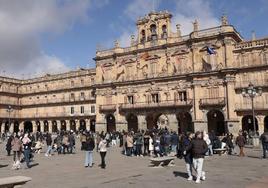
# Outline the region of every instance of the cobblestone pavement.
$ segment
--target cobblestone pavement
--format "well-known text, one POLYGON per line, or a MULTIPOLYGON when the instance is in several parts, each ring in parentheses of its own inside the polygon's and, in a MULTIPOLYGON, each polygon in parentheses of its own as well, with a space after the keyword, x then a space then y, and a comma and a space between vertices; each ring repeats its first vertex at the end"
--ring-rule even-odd
POLYGON ((120 154, 120 148, 110 148, 107 155, 107 169, 100 169, 98 166, 100 162, 100 157, 98 153, 94 153, 94 164, 93 168, 86 168, 83 166, 84 162, 84 152, 76 150, 76 154, 70 155, 56 155, 49 157, 45 157, 44 153, 36 154, 33 162, 34 166, 30 169, 11 170, 12 158, 7 156, 4 149, 4 145, 0 144, 1 149, 0 156, 0 177, 6 177, 18 175, 30 176, 33 180, 23 187, 36 188, 79 188, 96 187, 100 188, 104 187, 115 188, 126 187, 130 188, 139 187, 169 188, 178 187, 186 188, 190 187, 213 188, 268 188, 268 159, 260 159, 261 151, 256 149, 246 149, 247 157, 241 158, 234 156, 216 156, 205 158, 205 168, 207 180, 198 185, 193 182, 186 181, 185 165, 183 160, 176 159, 174 167, 156 168, 149 167, 150 162, 148 157, 127 157, 120 154))

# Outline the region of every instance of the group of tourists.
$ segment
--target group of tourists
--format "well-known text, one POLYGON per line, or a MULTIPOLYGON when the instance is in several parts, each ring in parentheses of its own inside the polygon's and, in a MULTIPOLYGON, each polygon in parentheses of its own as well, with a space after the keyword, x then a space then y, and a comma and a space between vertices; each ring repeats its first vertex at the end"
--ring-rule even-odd
MULTIPOLYGON (((22 162, 25 162, 26 169, 31 167, 30 162, 33 157, 33 153, 40 154, 46 144, 46 149, 45 156, 50 157, 53 153, 62 154, 73 154, 76 146, 76 138, 79 138, 81 143, 81 150, 85 152, 85 158, 84 167, 91 167, 94 165, 93 156, 93 151, 95 150, 100 153, 101 161, 100 167, 104 170, 106 166, 105 157, 107 153, 107 148, 118 146, 122 148, 122 154, 128 157, 136 156, 141 157, 148 156, 152 157, 175 156, 179 158, 184 159, 188 176, 188 181, 193 180, 193 170, 195 170, 196 174, 195 182, 198 183, 202 180, 206 179, 203 169, 203 165, 205 156, 210 156, 214 154, 215 149, 219 149, 226 150, 228 155, 237 154, 233 152, 236 144, 240 148, 239 157, 245 157, 244 148, 247 143, 247 138, 244 131, 240 131, 236 138, 230 133, 223 136, 218 136, 212 131, 208 133, 198 131, 195 133, 185 133, 179 134, 166 128, 164 129, 155 129, 144 131, 114 132, 108 133, 92 133, 94 132, 84 130, 77 134, 72 131, 61 131, 56 134, 44 133, 36 132, 36 134, 19 132, 6 136, 6 147, 7 155, 10 156, 13 152, 13 169, 19 169, 22 162)), ((264 132, 260 137, 263 149, 263 158, 266 158, 266 153, 268 150, 268 132, 264 132)))

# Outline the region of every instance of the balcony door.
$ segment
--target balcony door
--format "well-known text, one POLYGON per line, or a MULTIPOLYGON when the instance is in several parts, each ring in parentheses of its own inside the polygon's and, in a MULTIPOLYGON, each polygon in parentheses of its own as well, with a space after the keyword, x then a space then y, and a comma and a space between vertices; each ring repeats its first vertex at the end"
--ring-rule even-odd
MULTIPOLYGON (((242 129, 243 131, 247 131, 247 133, 249 133, 253 131, 254 131, 253 119, 252 115, 247 115, 243 117, 242 120, 242 129)), ((258 128, 258 121, 256 117, 255 118, 255 123, 256 131, 260 130, 258 128)))
POLYGON ((110 114, 106 115, 106 120, 107 132, 111 132, 109 133, 116 131, 116 125, 115 118, 113 114, 110 114))
POLYGON ((136 115, 132 114, 131 114, 127 116, 128 130, 128 131, 132 131, 137 132, 138 130, 138 119, 136 115))

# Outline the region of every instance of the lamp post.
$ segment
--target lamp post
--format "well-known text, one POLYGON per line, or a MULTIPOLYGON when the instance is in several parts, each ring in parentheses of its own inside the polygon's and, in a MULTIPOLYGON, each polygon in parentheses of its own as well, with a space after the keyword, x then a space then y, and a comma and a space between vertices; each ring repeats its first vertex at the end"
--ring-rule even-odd
POLYGON ((251 100, 252 109, 253 127, 254 131, 253 140, 253 146, 255 146, 255 147, 259 145, 259 139, 256 132, 256 126, 255 117, 254 100, 255 97, 263 95, 262 94, 262 88, 258 87, 259 88, 253 87, 255 86, 251 83, 250 83, 247 88, 242 90, 242 93, 243 97, 249 97, 251 100))
POLYGON ((9 104, 7 111, 9 115, 8 129, 10 129, 11 125, 11 115, 10 115, 13 110, 11 106, 9 104))

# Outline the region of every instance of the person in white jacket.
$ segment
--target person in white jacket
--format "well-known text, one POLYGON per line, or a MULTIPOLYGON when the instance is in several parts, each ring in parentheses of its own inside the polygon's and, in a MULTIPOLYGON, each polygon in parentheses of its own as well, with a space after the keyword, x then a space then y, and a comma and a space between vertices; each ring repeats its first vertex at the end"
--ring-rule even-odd
POLYGON ((107 141, 104 137, 103 135, 101 138, 101 140, 98 147, 99 149, 100 154, 101 158, 101 168, 104 169, 105 169, 106 165, 105 161, 105 157, 107 152, 107 141))
POLYGON ((208 132, 207 134, 206 131, 203 131, 203 140, 205 141, 208 146, 208 152, 207 150, 206 155, 213 155, 212 144, 210 139, 209 138, 208 132))
POLYGON ((152 134, 149 139, 149 152, 151 153, 149 153, 151 157, 153 156, 154 148, 152 134))

